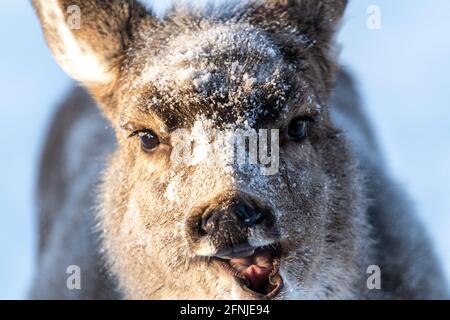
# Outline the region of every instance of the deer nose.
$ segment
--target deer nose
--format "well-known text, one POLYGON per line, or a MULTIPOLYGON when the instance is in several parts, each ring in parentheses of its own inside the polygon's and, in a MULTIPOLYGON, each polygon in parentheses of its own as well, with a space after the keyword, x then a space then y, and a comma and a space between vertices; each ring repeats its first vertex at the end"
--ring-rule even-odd
POLYGON ((240 198, 213 200, 209 203, 204 203, 200 206, 193 207, 189 213, 186 222, 186 235, 192 250, 198 255, 203 256, 231 257, 238 256, 243 256, 251 253, 254 248, 250 245, 252 233, 250 229, 258 227, 262 233, 274 229, 274 218, 269 206, 261 204, 257 201, 248 197, 240 198))
POLYGON ((210 235, 222 230, 223 231, 231 229, 246 227, 253 227, 265 221, 266 215, 262 209, 252 206, 241 201, 235 201, 231 204, 224 207, 220 207, 203 215, 202 217, 201 230, 210 235))
POLYGON ((234 209, 235 213, 238 217, 246 226, 251 227, 252 227, 263 222, 265 218, 265 214, 259 209, 255 208, 243 203, 237 203, 234 209))

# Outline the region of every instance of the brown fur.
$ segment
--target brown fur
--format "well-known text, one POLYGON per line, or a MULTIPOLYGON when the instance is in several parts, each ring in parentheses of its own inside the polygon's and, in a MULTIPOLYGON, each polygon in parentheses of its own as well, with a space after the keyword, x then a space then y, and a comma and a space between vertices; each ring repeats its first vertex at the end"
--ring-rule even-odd
MULTIPOLYGON (((123 297, 143 299, 172 298, 250 298, 231 277, 201 256, 189 236, 190 220, 196 208, 218 200, 251 197, 272 211, 275 220, 271 228, 256 227, 244 235, 255 243, 279 243, 283 253, 280 271, 286 285, 276 298, 432 298, 445 296, 442 278, 423 231, 409 211, 407 203, 385 174, 372 134, 361 110, 351 79, 341 71, 335 87, 336 65, 333 49, 333 38, 347 1, 269 0, 202 10, 184 8, 172 10, 164 21, 158 20, 135 1, 55 0, 61 9, 76 3, 82 8, 84 22, 82 29, 70 32, 83 52, 93 53, 101 74, 88 79, 67 61, 67 41, 58 41, 63 34, 46 10, 46 1, 34 1, 50 47, 60 63, 90 90, 114 129, 117 145, 105 169, 99 200, 99 231, 108 269, 118 281, 117 290, 123 297), (282 138, 279 173, 271 176, 259 176, 249 169, 213 161, 188 166, 171 161, 170 155, 176 143, 172 134, 175 129, 183 128, 194 131, 209 126, 233 129, 245 125, 255 128, 278 128, 283 135, 290 120, 300 115, 314 118, 308 139, 300 143, 282 138), (128 138, 135 130, 152 129, 161 137, 162 145, 151 154, 141 151, 138 138, 128 138), (381 291, 369 291, 366 286, 366 268, 372 264, 380 265, 383 278, 381 291), (352 139, 357 137, 366 144, 358 145, 352 139), (345 126, 349 123, 357 127, 353 132, 345 126), (347 123, 340 125, 339 119, 347 119, 347 123)), ((49 199, 51 181, 44 169, 40 186, 45 216, 50 220, 41 225, 55 234, 58 209, 50 201, 67 202, 61 199, 49 199)), ((44 237, 41 243, 41 264, 39 275, 49 268, 64 246, 52 247, 44 237)), ((34 289, 34 297, 54 296, 65 290, 46 285, 52 278, 46 276, 34 289), (40 293, 40 283, 47 289, 40 293)), ((54 237, 74 239, 69 226, 54 237)), ((113 285, 101 275, 96 283, 101 287, 113 285)), ((89 272, 98 272, 98 265, 86 263, 89 272)), ((86 234, 93 221, 87 221, 81 234, 86 234)), ((93 140, 86 144, 93 151, 98 144, 93 140)), ((95 248, 95 239, 89 239, 85 246, 95 248)), ((92 197, 92 183, 83 187, 92 197)), ((60 182, 70 185, 72 181, 61 177, 60 182)), ((56 141, 58 147, 64 147, 65 141, 56 141)), ((96 298, 92 292, 81 297, 96 298)))

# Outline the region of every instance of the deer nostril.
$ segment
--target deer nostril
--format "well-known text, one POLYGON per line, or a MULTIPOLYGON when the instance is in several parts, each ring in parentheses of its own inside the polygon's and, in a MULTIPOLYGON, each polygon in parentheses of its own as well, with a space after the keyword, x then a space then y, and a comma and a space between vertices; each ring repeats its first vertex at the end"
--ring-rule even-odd
POLYGON ((259 210, 242 203, 239 203, 235 205, 235 212, 236 214, 245 225, 250 226, 248 227, 254 226, 264 221, 265 217, 265 216, 263 212, 259 210))
POLYGON ((193 238, 200 238, 207 235, 212 236, 219 236, 231 232, 237 232, 243 228, 247 227, 252 227, 266 220, 266 213, 258 207, 253 207, 240 201, 236 201, 233 203, 224 205, 212 210, 207 210, 199 217, 195 219, 193 217, 192 221, 196 220, 196 223, 191 224, 193 238))
POLYGON ((203 235, 213 233, 216 229, 219 221, 220 215, 218 212, 214 211, 204 215, 201 219, 201 228, 200 228, 203 235))

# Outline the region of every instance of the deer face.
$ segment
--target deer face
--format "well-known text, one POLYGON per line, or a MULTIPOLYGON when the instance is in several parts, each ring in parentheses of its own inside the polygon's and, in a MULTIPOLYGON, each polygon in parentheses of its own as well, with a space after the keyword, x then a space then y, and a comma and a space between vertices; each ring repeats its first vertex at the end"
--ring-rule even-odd
POLYGON ((358 247, 355 217, 358 207, 357 191, 351 188, 357 178, 349 167, 350 159, 345 142, 330 122, 327 104, 335 68, 329 48, 335 27, 345 6, 345 1, 266 1, 231 7, 225 12, 195 13, 181 10, 171 12, 165 21, 158 21, 135 1, 54 1, 33 1, 41 18, 50 47, 62 66, 90 90, 115 129, 118 147, 104 176, 99 217, 108 261, 125 295, 132 298, 286 298, 319 297, 347 292, 354 280, 349 276, 358 247), (69 29, 65 7, 78 2, 82 20, 80 29, 69 29), (271 161, 261 163, 264 157, 271 161))

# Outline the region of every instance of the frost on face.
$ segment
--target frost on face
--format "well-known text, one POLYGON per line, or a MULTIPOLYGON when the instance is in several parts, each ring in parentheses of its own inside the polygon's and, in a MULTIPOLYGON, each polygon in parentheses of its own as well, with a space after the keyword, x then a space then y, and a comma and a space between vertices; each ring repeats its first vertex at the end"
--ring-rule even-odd
MULTIPOLYGON (((224 128, 217 129, 212 120, 201 116, 195 122, 190 130, 185 129, 176 131, 171 156, 171 170, 169 182, 164 193, 165 198, 172 204, 182 204, 188 206, 200 199, 207 199, 223 192, 243 190, 249 194, 256 193, 264 199, 271 199, 277 195, 279 190, 283 190, 286 185, 279 172, 278 133, 270 139, 261 139, 261 135, 249 126, 236 130, 234 125, 229 125, 224 128), (249 145, 259 146, 263 152, 267 152, 267 147, 261 148, 261 142, 266 144, 270 140, 272 144, 270 158, 273 172, 269 172, 266 163, 262 164, 256 160, 262 159, 261 150, 249 148, 249 145), (254 143, 245 139, 247 136, 256 139, 254 143), (238 156, 242 153, 247 153, 242 157, 238 156), (251 157, 250 152, 256 153, 251 157)), ((266 137, 269 130, 261 130, 266 137)))
MULTIPOLYGON (((184 33, 169 40, 167 44, 161 48, 157 57, 148 61, 139 76, 139 80, 133 83, 134 88, 142 88, 150 84, 158 94, 153 94, 151 99, 145 107, 151 110, 163 106, 176 112, 186 109, 192 110, 193 105, 202 112, 212 114, 214 110, 221 109, 232 116, 235 124, 246 123, 253 125, 258 117, 266 116, 273 111, 281 111, 286 105, 286 92, 290 89, 283 76, 288 67, 284 62, 281 53, 262 32, 247 24, 217 23, 213 25, 200 25, 204 30, 184 33)), ((202 24, 208 24, 211 22, 202 22, 202 24)))
POLYGON ((170 164, 160 181, 164 181, 161 197, 164 202, 161 206, 163 212, 186 212, 200 201, 209 201, 219 194, 234 196, 239 191, 265 199, 274 199, 285 184, 278 169, 278 132, 272 134, 270 123, 287 112, 291 79, 287 75, 292 74, 294 66, 287 65, 280 51, 262 31, 246 23, 201 21, 195 31, 189 30, 171 37, 159 48, 156 56, 151 50, 139 53, 139 59, 143 68, 133 80, 131 89, 126 92, 140 92, 139 107, 166 120, 173 115, 177 119, 189 119, 189 124, 175 121, 176 125, 170 127, 170 143, 172 147, 170 164), (251 154, 242 156, 238 151, 247 148, 241 145, 247 145, 251 154), (252 138, 264 143, 251 144, 252 138))

